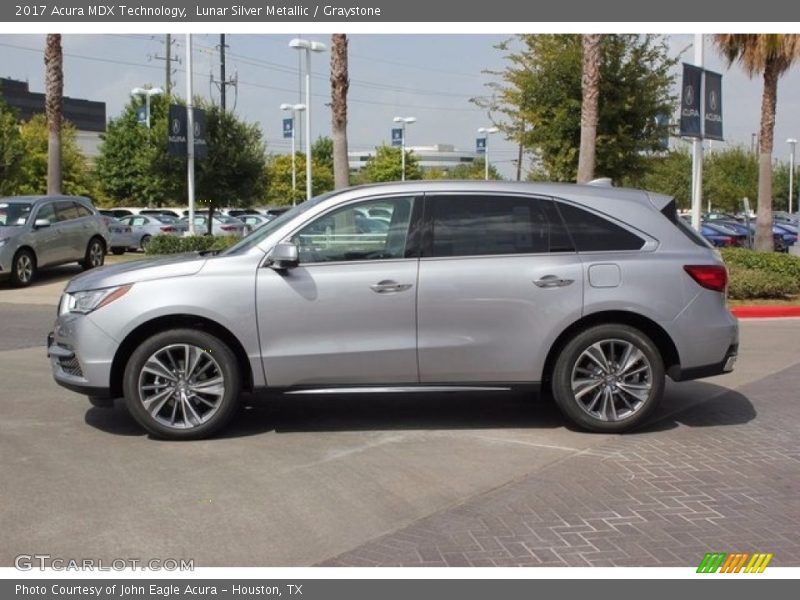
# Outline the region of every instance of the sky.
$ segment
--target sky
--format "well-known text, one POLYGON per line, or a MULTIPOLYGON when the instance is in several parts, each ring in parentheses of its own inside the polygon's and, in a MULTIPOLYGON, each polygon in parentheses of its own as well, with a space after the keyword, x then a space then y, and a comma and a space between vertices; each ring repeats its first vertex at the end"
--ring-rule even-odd
MULTIPOLYGON (((458 149, 473 150, 478 127, 490 125, 487 113, 470 102, 470 98, 485 95, 492 77, 484 71, 504 69, 504 53, 493 47, 510 35, 438 34, 350 35, 349 56, 350 79, 348 136, 351 150, 367 150, 389 142, 393 116, 415 116, 418 122, 407 127, 407 145, 454 144, 458 149)), ((255 35, 227 34, 227 76, 238 75, 238 89, 228 88, 228 103, 243 120, 260 123, 269 152, 289 152, 289 141, 281 137, 281 119, 288 116, 279 109, 281 103, 304 102, 299 73, 299 52, 288 47, 290 39, 300 36, 330 44, 329 36, 292 33, 255 35)), ((164 53, 164 35, 132 34, 64 35, 65 95, 106 102, 108 119, 117 116, 128 101, 131 89, 149 84, 163 87, 165 78, 164 53)), ((723 101, 725 141, 714 146, 751 145, 751 135, 759 129, 762 80, 750 80, 737 65, 728 69, 705 36, 705 68, 723 73, 723 101)), ((43 34, 1 34, 0 43, 0 76, 29 81, 31 91, 44 92, 43 34)), ((788 161, 787 137, 800 138, 800 64, 780 79, 775 134, 775 157, 788 161)), ((210 78, 219 79, 219 34, 193 34, 194 94, 218 101, 220 92, 210 78)), ((330 133, 329 53, 312 55, 312 139, 330 133)), ((497 134, 490 139, 490 160, 506 178, 515 174, 516 147, 497 134)), ((173 55, 182 59, 172 80, 177 95, 186 95, 185 56, 185 35, 174 35, 173 55)), ((671 54, 687 62, 693 61, 693 34, 668 35, 671 54)))

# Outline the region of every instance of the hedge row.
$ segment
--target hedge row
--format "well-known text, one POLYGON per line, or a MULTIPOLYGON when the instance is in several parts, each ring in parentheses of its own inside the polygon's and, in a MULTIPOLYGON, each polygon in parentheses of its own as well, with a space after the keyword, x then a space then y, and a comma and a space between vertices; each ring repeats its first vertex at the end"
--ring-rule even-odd
POLYGON ((174 254, 209 250, 216 251, 226 249, 239 241, 240 237, 231 235, 227 236, 188 236, 184 237, 167 235, 156 235, 150 241, 146 248, 146 253, 152 255, 157 255, 174 254))
POLYGON ((790 254, 758 252, 747 249, 732 248, 722 250, 722 255, 729 271, 728 298, 743 300, 763 298, 786 298, 800 293, 800 258, 790 254))

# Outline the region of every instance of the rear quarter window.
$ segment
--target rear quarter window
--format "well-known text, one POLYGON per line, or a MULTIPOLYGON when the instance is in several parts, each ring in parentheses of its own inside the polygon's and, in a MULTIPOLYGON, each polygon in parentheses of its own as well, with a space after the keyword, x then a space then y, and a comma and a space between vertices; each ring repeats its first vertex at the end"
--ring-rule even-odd
POLYGON ((577 252, 628 251, 641 249, 645 243, 644 239, 612 222, 600 216, 578 207, 561 202, 556 202, 559 211, 572 238, 577 252))

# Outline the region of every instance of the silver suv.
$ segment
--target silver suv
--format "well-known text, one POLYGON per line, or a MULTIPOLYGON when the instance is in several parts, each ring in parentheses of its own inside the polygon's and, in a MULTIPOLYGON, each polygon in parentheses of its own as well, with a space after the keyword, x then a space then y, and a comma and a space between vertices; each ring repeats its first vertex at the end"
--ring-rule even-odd
POLYGON ((34 278, 38 269, 78 261, 85 270, 103 265, 107 244, 108 231, 103 217, 99 215, 88 198, 71 196, 18 196, 0 198, 0 277, 9 277, 14 286, 28 286, 34 278))
POLYGON ((547 385, 562 412, 577 425, 591 431, 618 432, 645 422, 663 395, 665 375, 681 381, 731 371, 737 354, 738 328, 726 305, 727 272, 715 250, 678 219, 673 199, 641 191, 592 186, 467 182, 415 182, 354 188, 318 197, 291 209, 220 255, 191 255, 108 267, 76 277, 66 287, 48 345, 54 378, 62 386, 87 395, 98 406, 120 395, 139 424, 156 437, 179 439, 207 437, 233 416, 241 392, 268 388, 288 394, 536 389, 547 385), (382 229, 364 226, 363 214, 381 214, 389 225, 382 229))

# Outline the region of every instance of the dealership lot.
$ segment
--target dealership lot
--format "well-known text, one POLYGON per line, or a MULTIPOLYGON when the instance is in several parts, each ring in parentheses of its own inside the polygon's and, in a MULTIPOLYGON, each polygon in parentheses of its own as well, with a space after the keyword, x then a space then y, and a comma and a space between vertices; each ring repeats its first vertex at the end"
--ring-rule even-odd
POLYGON ((99 409, 53 383, 43 347, 61 287, 79 269, 63 266, 23 291, 0 285, 0 405, 4 414, 0 424, 0 566, 12 566, 16 554, 46 554, 66 558, 194 558, 196 566, 393 565, 696 565, 706 550, 774 552, 773 565, 800 565, 800 463, 797 410, 800 320, 743 321, 740 360, 733 375, 669 386, 658 416, 646 430, 627 436, 587 434, 571 430, 549 400, 515 395, 466 395, 252 399, 218 439, 174 444, 147 438, 122 408, 99 409))

